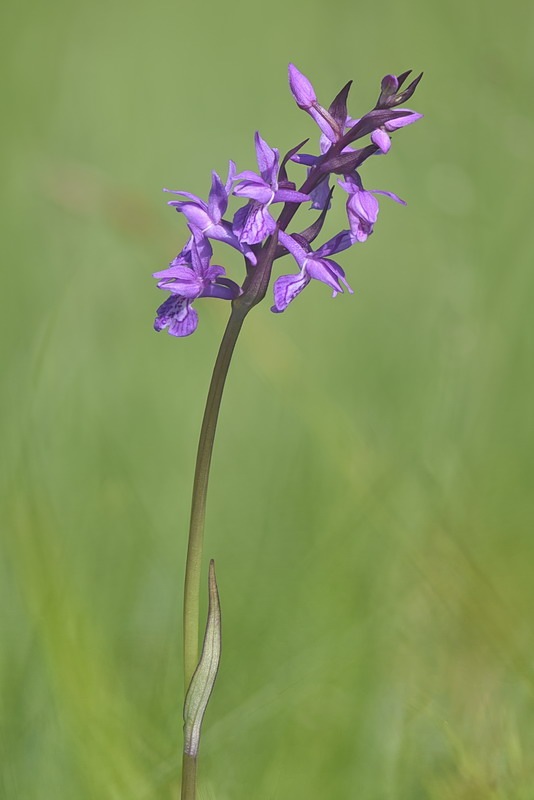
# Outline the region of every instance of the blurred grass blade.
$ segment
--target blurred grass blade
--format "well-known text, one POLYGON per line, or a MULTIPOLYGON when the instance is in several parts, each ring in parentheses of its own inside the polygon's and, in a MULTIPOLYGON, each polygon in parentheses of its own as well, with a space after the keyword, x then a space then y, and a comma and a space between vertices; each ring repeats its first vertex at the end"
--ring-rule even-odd
POLYGON ((213 559, 209 566, 209 599, 208 616, 201 657, 192 679, 184 704, 184 752, 193 757, 197 756, 199 747, 202 721, 211 695, 219 667, 221 650, 221 615, 219 597, 213 559))

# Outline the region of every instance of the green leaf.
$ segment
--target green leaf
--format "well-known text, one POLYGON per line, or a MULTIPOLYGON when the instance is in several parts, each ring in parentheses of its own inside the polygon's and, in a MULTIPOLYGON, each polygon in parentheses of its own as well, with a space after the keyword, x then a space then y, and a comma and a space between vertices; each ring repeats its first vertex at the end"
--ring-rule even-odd
POLYGON ((221 614, 218 590, 215 573, 214 561, 212 559, 209 565, 209 600, 208 615, 201 657, 190 684, 184 703, 184 752, 193 757, 197 756, 199 748, 202 722, 213 688, 219 667, 221 651, 221 614))

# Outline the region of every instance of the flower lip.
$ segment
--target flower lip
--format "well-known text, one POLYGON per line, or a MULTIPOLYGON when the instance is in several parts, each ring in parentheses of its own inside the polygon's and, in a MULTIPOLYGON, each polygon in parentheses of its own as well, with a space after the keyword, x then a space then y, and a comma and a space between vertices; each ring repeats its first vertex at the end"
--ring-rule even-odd
POLYGON ((198 324, 198 316, 196 311, 191 305, 191 301, 175 295, 171 295, 157 310, 157 314, 154 324, 154 329, 159 332, 167 327, 169 335, 177 337, 183 337, 191 335, 196 329, 198 324))

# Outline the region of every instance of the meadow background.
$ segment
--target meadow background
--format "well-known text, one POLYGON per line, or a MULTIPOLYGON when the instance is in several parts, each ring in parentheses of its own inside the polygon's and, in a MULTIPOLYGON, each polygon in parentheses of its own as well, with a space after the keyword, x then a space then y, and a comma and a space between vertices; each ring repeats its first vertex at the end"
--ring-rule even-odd
MULTIPOLYGON (((396 136, 389 156, 365 164, 365 185, 400 193, 408 208, 383 200, 376 235, 340 258, 357 293, 331 300, 327 288, 315 284, 282 315, 273 316, 267 301, 248 318, 229 377, 214 460, 205 554, 216 559, 223 609, 223 660, 202 743, 200 797, 209 800, 530 800, 534 795, 534 513, 533 155, 534 13, 522 0, 492 7, 480 2, 355 4, 350 2, 219 3, 23 0, 4 4, 0 54, 2 81, 2 288, 0 301, 2 560, 0 583, 1 666, 0 795, 5 800, 161 800, 178 796, 181 731, 181 592, 193 464, 205 393, 228 308, 216 302, 199 302, 201 322, 197 335, 183 342, 151 330, 154 309, 162 298, 150 276, 177 254, 185 239, 185 222, 164 203, 163 186, 207 194, 211 168, 224 174, 229 156, 243 169, 254 167, 253 132, 284 151, 316 130, 288 93, 285 68, 291 59, 312 79, 324 104, 351 78, 354 117, 374 104, 381 75, 411 68, 426 75, 411 105, 426 119, 396 136)), ((341 193, 328 232, 343 225, 341 193)), ((228 269, 242 268, 231 253, 228 269)))

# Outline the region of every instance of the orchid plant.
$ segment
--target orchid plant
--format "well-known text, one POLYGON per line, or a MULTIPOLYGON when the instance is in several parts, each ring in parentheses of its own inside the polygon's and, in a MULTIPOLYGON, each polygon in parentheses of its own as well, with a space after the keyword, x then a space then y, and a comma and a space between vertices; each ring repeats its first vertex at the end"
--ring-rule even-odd
POLYGON ((209 566, 209 610, 202 651, 199 659, 199 605, 205 512, 210 465, 219 410, 226 377, 238 336, 248 312, 266 297, 275 261, 291 255, 297 269, 278 276, 273 284, 273 313, 283 313, 313 279, 331 288, 333 297, 352 290, 340 265, 333 257, 364 241, 373 233, 379 211, 378 194, 405 205, 393 192, 365 189, 359 172, 368 158, 389 153, 392 133, 417 121, 423 115, 402 106, 414 95, 422 73, 403 88, 411 72, 384 76, 376 106, 360 118, 349 117, 347 103, 351 82, 344 86, 327 109, 319 103, 311 82, 293 64, 289 64, 289 86, 298 107, 308 113, 320 130, 318 155, 301 153, 308 140, 299 143, 280 158, 279 149, 271 148, 258 132, 254 135, 258 172, 248 170, 238 173, 234 162, 230 160, 226 183, 214 171, 207 201, 185 191, 164 190, 178 197, 168 203, 185 217, 190 234, 184 247, 165 270, 154 273, 158 288, 170 293, 158 309, 154 325, 156 332, 166 329, 171 336, 184 337, 194 333, 199 322, 195 303, 201 298, 216 298, 231 302, 231 311, 215 364, 203 418, 196 463, 185 574, 183 648, 185 692, 182 800, 195 800, 197 765, 202 721, 217 674, 221 644, 220 607, 213 560, 209 566), (315 249, 311 245, 319 237, 332 202, 334 177, 346 196, 347 227, 315 249), (221 241, 243 254, 246 271, 240 283, 226 276, 225 267, 211 263, 213 251, 209 240, 221 241), (299 209, 307 202, 318 214, 303 230, 287 231, 299 209), (288 174, 289 165, 306 167, 306 175, 299 190, 288 174), (231 196, 246 200, 231 217, 226 217, 231 196), (368 139, 358 149, 352 146, 355 142, 368 139))

